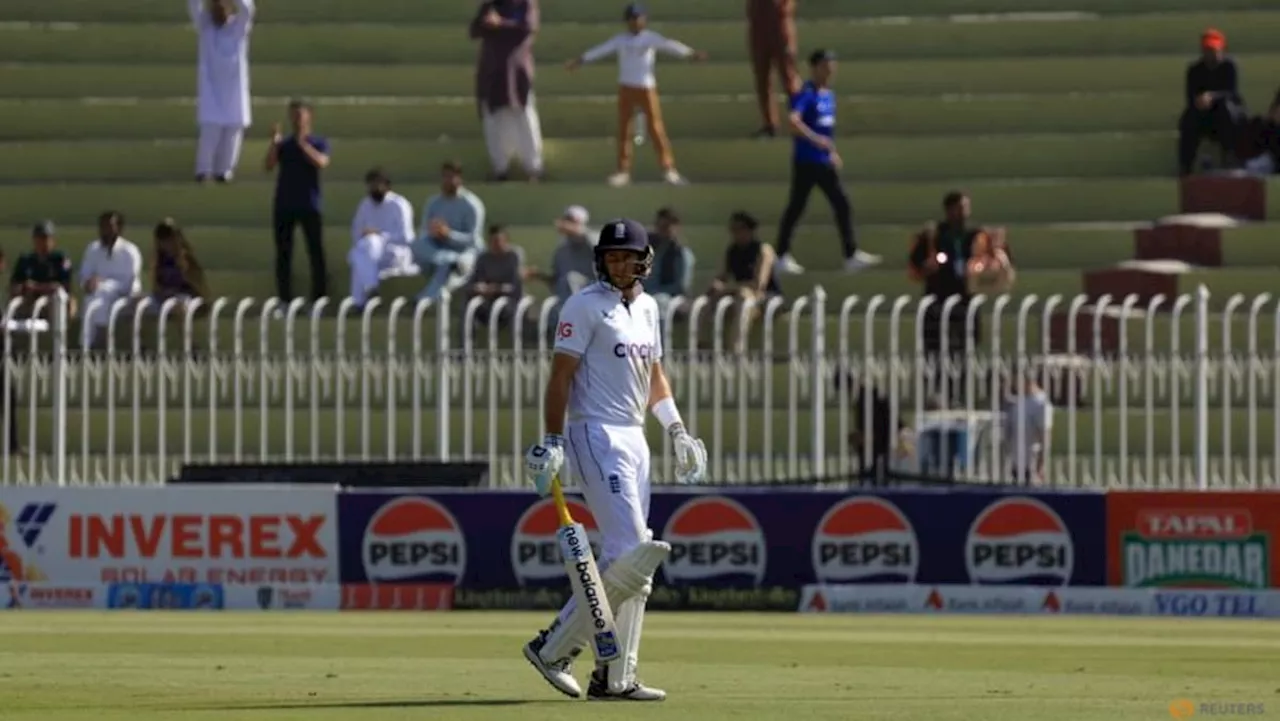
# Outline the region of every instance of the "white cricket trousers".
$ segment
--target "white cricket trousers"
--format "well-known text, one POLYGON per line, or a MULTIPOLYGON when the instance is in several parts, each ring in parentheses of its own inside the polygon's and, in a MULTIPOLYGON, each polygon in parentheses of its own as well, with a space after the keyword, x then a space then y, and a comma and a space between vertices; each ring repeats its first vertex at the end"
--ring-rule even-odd
POLYGON ((382 234, 366 234, 353 245, 347 256, 351 271, 350 293, 357 307, 363 307, 370 294, 377 289, 383 277, 411 275, 417 275, 420 271, 414 262, 411 248, 408 244, 389 242, 382 234))
MULTIPOLYGON (((650 498, 650 450, 642 427, 609 425, 588 421, 578 421, 567 424, 565 433, 567 468, 572 477, 577 479, 600 532, 601 550, 598 567, 601 572, 614 560, 647 539, 650 498)), ((558 615, 560 623, 568 623, 576 607, 576 599, 572 594, 558 615)))
POLYGON ((200 176, 229 178, 233 176, 239 161, 245 128, 237 126, 203 124, 200 128, 196 159, 196 174, 200 176))
POLYGON ((491 110, 485 108, 482 116, 484 133, 493 171, 500 175, 509 172, 512 157, 518 157, 525 171, 531 173, 541 173, 543 169, 543 143, 539 117, 534 96, 531 92, 525 107, 511 106, 491 110))
POLYGON ((578 483, 599 529, 601 540, 601 566, 606 564, 640 544, 646 537, 650 499, 650 450, 642 427, 609 425, 588 421, 570 422, 566 428, 566 454, 568 469, 578 483))

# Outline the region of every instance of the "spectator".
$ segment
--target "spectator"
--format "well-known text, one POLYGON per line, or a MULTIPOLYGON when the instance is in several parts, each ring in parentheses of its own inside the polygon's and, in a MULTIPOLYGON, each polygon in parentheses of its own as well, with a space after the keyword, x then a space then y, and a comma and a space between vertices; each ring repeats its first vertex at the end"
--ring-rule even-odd
POLYGON ((836 391, 840 390, 842 385, 847 384, 853 396, 850 411, 855 428, 850 434, 848 440, 852 453, 858 458, 859 478, 874 485, 885 485, 892 472, 891 450, 908 427, 901 415, 897 419, 897 432, 891 431, 891 404, 888 396, 882 387, 873 383, 871 389, 857 378, 854 373, 846 371, 836 375, 836 391))
POLYGON ((747 0, 748 33, 757 100, 763 126, 756 132, 757 137, 775 137, 779 126, 779 119, 770 75, 776 68, 783 86, 789 97, 799 92, 801 85, 796 65, 796 33, 795 16, 796 0, 747 0))
MULTIPOLYGON (((731 216, 729 227, 731 239, 726 252, 723 270, 712 282, 708 295, 713 302, 725 297, 734 297, 741 303, 747 301, 763 301, 770 297, 782 294, 774 272, 776 257, 772 248, 757 238, 758 220, 746 212, 738 211, 731 216)), ((750 317, 745 318, 736 313, 730 317, 739 325, 735 341, 740 352, 744 349, 747 328, 745 324, 762 310, 757 307, 750 317)))
POLYGON ((1246 169, 1251 173, 1259 175, 1269 175, 1280 171, 1280 92, 1276 93, 1266 115, 1251 119, 1246 129, 1245 148, 1244 157, 1248 158, 1246 169))
POLYGON ((805 210, 812 190, 816 186, 824 193, 833 210, 841 239, 845 271, 856 272, 880 262, 880 258, 858 250, 853 230, 852 207, 839 175, 843 162, 835 146, 836 98, 829 85, 836 71, 836 54, 825 50, 818 50, 810 55, 811 78, 793 98, 791 104, 790 123, 794 139, 794 146, 789 199, 780 225, 777 246, 779 272, 793 274, 803 273, 804 268, 792 258, 790 251, 794 230, 805 210))
MULTIPOLYGON (((293 300, 292 263, 295 225, 302 226, 311 267, 312 300, 327 296, 327 272, 323 240, 321 172, 330 165, 329 143, 324 137, 313 134, 313 110, 309 104, 295 100, 288 105, 293 134, 285 138, 278 123, 273 126, 273 138, 266 157, 265 166, 268 172, 278 169, 273 211, 276 252, 276 270, 278 297, 286 304, 293 300)), ((283 316, 283 312, 277 308, 277 316, 283 316)))
POLYGON ((512 156, 518 156, 531 181, 539 180, 543 171, 542 136, 533 88, 535 69, 533 47, 540 24, 539 0, 492 0, 482 3, 470 28, 470 37, 481 41, 476 77, 476 97, 495 180, 507 181, 512 156))
POLYGON ((484 299, 478 317, 481 322, 488 322, 493 301, 503 297, 509 298, 510 304, 501 312, 500 321, 505 324, 512 318, 515 311, 515 303, 523 295, 522 274, 522 252, 511 245, 505 226, 493 225, 488 228, 488 246, 476 259, 474 272, 464 287, 465 296, 469 299, 478 297, 484 299))
POLYGON ((81 266, 80 279, 87 297, 82 342, 84 349, 94 347, 102 340, 99 331, 109 325, 112 305, 121 300, 132 301, 142 294, 142 256, 137 246, 121 236, 125 223, 124 217, 116 211, 108 211, 101 214, 98 221, 100 237, 87 247, 81 266))
POLYGON ((543 272, 531 267, 523 272, 523 278, 540 280, 549 284, 561 304, 570 296, 593 281, 596 276, 594 249, 596 238, 588 227, 589 215, 585 208, 575 205, 566 209, 562 217, 556 221, 555 226, 561 237, 561 241, 553 253, 550 272, 543 272))
POLYGON ((652 274, 643 281, 645 291, 657 299, 661 307, 665 307, 672 299, 688 296, 692 282, 694 259, 692 251, 682 243, 679 236, 680 218, 674 209, 666 207, 659 209, 655 219, 655 227, 650 233, 650 243, 655 253, 652 274))
POLYGON ((68 300, 68 317, 75 317, 76 303, 71 293, 72 261, 56 248, 56 228, 50 220, 36 224, 32 231, 33 251, 20 256, 15 264, 11 278, 11 298, 23 298, 25 304, 17 311, 24 317, 28 317, 33 309, 35 300, 41 297, 54 296, 59 290, 66 291, 68 300))
POLYGON ((617 54, 619 59, 618 118, 617 151, 618 171, 607 180, 611 186, 620 187, 630 184, 633 148, 631 126, 635 113, 641 110, 646 120, 648 133, 656 152, 667 183, 681 186, 687 182, 677 170, 663 120, 655 73, 656 50, 679 57, 702 61, 707 59, 707 53, 697 52, 683 44, 647 29, 647 13, 640 3, 630 3, 624 15, 628 30, 585 52, 582 56, 568 62, 566 67, 571 71, 612 54, 617 54))
POLYGON ((1210 137, 1225 150, 1234 151, 1238 124, 1243 122, 1245 114, 1244 102, 1239 92, 1237 67, 1233 60, 1225 56, 1226 41, 1224 35, 1216 29, 1208 29, 1201 36, 1202 58, 1187 68, 1185 88, 1185 107, 1179 123, 1179 163, 1181 175, 1191 174, 1199 144, 1203 138, 1210 137))
POLYGON ((204 271, 194 251, 181 229, 173 219, 169 218, 158 223, 154 230, 153 299, 154 303, 161 304, 172 298, 185 307, 189 301, 208 297, 208 290, 204 271))
POLYGON ((357 306, 362 308, 370 296, 376 294, 381 278, 419 274, 419 269, 413 259, 412 245, 414 238, 413 209, 408 200, 391 190, 391 179, 381 168, 373 168, 365 176, 368 194, 359 204, 352 223, 352 246, 348 259, 351 269, 351 294, 357 306))
POLYGON ((1011 384, 1005 399, 1002 432, 1007 459, 1014 481, 1027 484, 1043 481, 1044 463, 1050 434, 1052 429, 1053 407, 1046 393, 1038 384, 1032 374, 1027 373, 1018 385, 1011 384))
POLYGON ((444 291, 455 290, 465 284, 477 256, 484 247, 483 237, 486 209, 480 198, 463 186, 463 170, 461 164, 454 161, 446 161, 442 166, 441 192, 428 200, 424 208, 421 231, 412 251, 416 263, 429 280, 419 298, 438 299, 444 291))
POLYGON ((196 162, 196 180, 205 183, 211 176, 222 183, 230 182, 238 165, 245 129, 252 124, 252 108, 248 49, 255 11, 254 0, 207 0, 208 10, 205 0, 187 0, 189 13, 198 34, 197 116, 200 128, 196 162))
MULTIPOLYGON (((967 307, 974 292, 982 283, 998 288, 1009 284, 998 279, 1001 273, 1012 274, 1012 265, 1005 252, 993 241, 994 231, 970 226, 971 200, 961 191, 952 191, 945 196, 942 203, 945 215, 943 221, 930 223, 914 237, 908 259, 910 278, 923 284, 925 296, 935 300, 926 310, 923 330, 926 358, 937 364, 935 382, 941 378, 942 370, 939 357, 944 337, 943 307, 947 299, 959 296, 960 302, 947 317, 945 334, 949 358, 962 364, 966 347, 968 322, 967 307), (970 278, 971 273, 982 273, 982 279, 970 278)), ((980 338, 980 317, 975 317, 972 342, 976 345, 980 338)), ((963 383, 951 383, 948 397, 957 398, 963 383)))

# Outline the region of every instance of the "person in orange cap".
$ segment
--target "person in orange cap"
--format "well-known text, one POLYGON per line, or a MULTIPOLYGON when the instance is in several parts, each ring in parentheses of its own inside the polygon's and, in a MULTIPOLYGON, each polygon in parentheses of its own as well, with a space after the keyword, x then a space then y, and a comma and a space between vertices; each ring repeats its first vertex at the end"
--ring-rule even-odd
POLYGON ((1179 123, 1179 167, 1182 175, 1190 175, 1200 141, 1205 137, 1210 137, 1228 151, 1234 151, 1237 130, 1245 116, 1244 103, 1239 92, 1237 67, 1234 61, 1225 55, 1226 45, 1225 35, 1217 29, 1210 28, 1201 35, 1202 57, 1188 68, 1186 75, 1185 107, 1179 123))

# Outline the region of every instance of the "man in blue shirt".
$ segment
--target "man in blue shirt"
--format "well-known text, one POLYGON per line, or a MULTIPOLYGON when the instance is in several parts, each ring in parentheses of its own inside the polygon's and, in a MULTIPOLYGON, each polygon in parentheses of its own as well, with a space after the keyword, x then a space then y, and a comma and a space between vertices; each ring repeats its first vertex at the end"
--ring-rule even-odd
POLYGON ((789 252, 795 227, 804 211, 813 188, 817 186, 827 198, 832 207, 840 234, 847 272, 856 272, 879 262, 879 258, 858 250, 853 232, 851 203, 839 177, 842 160, 835 146, 836 98, 829 85, 836 68, 835 53, 818 49, 810 55, 811 78, 791 100, 790 123, 794 137, 793 166, 789 201, 781 222, 776 250, 778 254, 777 267, 778 272, 795 274, 805 271, 789 252))
POLYGON ((326 296, 327 274, 323 243, 321 172, 330 164, 329 145, 326 139, 312 133, 312 107, 304 101, 292 101, 289 106, 290 121, 293 128, 293 135, 284 138, 278 123, 273 127, 273 137, 265 161, 267 172, 278 170, 273 212, 276 253, 276 269, 278 296, 283 303, 289 303, 293 298, 291 278, 294 234, 295 225, 302 225, 312 272, 312 300, 326 296))

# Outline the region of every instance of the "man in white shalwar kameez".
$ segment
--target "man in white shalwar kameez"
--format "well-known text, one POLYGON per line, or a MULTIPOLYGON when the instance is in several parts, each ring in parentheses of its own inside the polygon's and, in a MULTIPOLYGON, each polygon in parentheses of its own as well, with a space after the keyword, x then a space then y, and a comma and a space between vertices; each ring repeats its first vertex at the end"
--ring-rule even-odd
POLYGON ((196 180, 203 182, 212 178, 220 182, 231 181, 238 162, 245 130, 252 125, 249 60, 249 39, 255 12, 254 0, 188 0, 188 9, 198 34, 197 120, 200 130, 196 161, 196 180))
POLYGON ((416 238, 412 206, 407 199, 391 190, 391 181, 382 169, 374 169, 365 174, 369 194, 359 204, 352 223, 352 247, 347 258, 351 268, 351 295, 356 305, 362 308, 370 296, 376 293, 381 279, 419 274, 420 270, 414 261, 411 245, 416 238))

